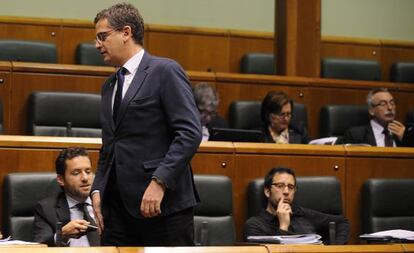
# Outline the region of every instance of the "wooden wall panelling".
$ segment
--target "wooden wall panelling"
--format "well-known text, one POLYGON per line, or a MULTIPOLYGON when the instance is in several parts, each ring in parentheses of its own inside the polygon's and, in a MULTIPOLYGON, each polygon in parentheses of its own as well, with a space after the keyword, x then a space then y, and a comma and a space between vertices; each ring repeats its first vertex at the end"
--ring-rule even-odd
POLYGON ((396 102, 396 109, 397 115, 396 119, 402 122, 403 123, 405 123, 407 113, 411 111, 414 111, 414 84, 410 83, 402 83, 398 84, 397 82, 398 88, 399 86, 398 92, 392 92, 393 95, 396 102))
POLYGON ((77 46, 81 43, 94 43, 95 35, 95 30, 92 22, 87 23, 85 22, 71 22, 71 24, 67 21, 63 23, 62 31, 61 56, 61 63, 66 64, 75 64, 75 54, 77 46))
POLYGON ((379 40, 361 39, 355 39, 335 37, 324 36, 321 45, 321 60, 324 58, 348 58, 355 59, 372 60, 377 61, 381 64, 382 57, 381 59, 382 52, 379 40))
POLYGON ((273 54, 274 50, 274 40, 273 33, 249 33, 240 31, 230 30, 230 45, 229 68, 229 72, 236 73, 240 73, 240 65, 242 57, 247 53, 269 53, 273 54))
MULTIPOLYGON (((28 63, 15 63, 16 67, 13 74, 12 81, 13 85, 11 95, 11 108, 13 108, 13 112, 10 116, 10 134, 26 134, 27 101, 30 94, 35 91, 60 91, 77 92, 96 93, 100 94, 100 90, 103 83, 110 74, 112 69, 108 67, 88 67, 71 65, 76 68, 80 69, 71 73, 60 72, 60 70, 54 70, 53 66, 40 64, 39 66, 45 66, 44 68, 40 68, 35 71, 29 68, 25 70, 25 66, 35 66, 28 63), (104 70, 100 72, 96 71, 92 71, 97 69, 104 70), (42 73, 42 71, 49 71, 49 73, 42 73), (90 74, 88 74, 88 70, 90 70, 90 74), (82 76, 82 71, 84 72, 82 76)), ((65 67, 64 65, 60 67, 65 67)))
POLYGON ((382 52, 381 56, 382 66, 382 80, 390 80, 390 70, 393 63, 398 62, 414 62, 414 43, 408 43, 393 41, 382 41, 382 52))
POLYGON ((347 205, 345 213, 350 221, 351 234, 351 243, 355 243, 359 241, 358 236, 361 232, 361 223, 360 219, 361 207, 361 191, 363 183, 369 178, 414 178, 414 157, 410 148, 390 148, 368 147, 346 147, 346 166, 347 170, 346 185, 346 190, 345 201, 347 205))
POLYGON ((228 119, 228 109, 231 102, 239 100, 255 100, 262 101, 265 96, 269 91, 274 90, 283 91, 287 93, 295 102, 307 104, 308 99, 307 92, 307 88, 308 82, 306 78, 299 78, 279 76, 253 75, 245 75, 225 73, 216 73, 216 87, 220 97, 219 114, 228 119))
POLYGON ((393 83, 379 82, 355 81, 349 80, 327 79, 318 79, 320 78, 310 80, 309 92, 308 90, 311 105, 308 109, 308 113, 311 137, 314 138, 319 138, 319 116, 321 108, 325 105, 339 105, 344 104, 365 105, 366 103, 366 96, 371 89, 382 87, 388 88, 392 92, 396 91, 397 87, 393 83))
POLYGON ((229 72, 229 40, 227 31, 225 30, 200 29, 201 31, 194 29, 174 29, 174 27, 165 27, 149 26, 149 30, 148 39, 149 45, 146 47, 152 55, 170 58, 176 60, 185 70, 189 70, 213 72, 221 71, 222 72, 229 72))
POLYGON ((259 178, 264 178, 265 174, 272 168, 278 166, 284 166, 295 169, 296 176, 336 176, 341 183, 342 192, 344 197, 345 187, 345 163, 343 147, 337 146, 333 147, 319 146, 312 146, 292 144, 288 145, 266 144, 258 144, 258 145, 242 143, 234 143, 236 149, 235 164, 234 197, 236 200, 233 208, 235 213, 237 234, 240 241, 243 231, 243 227, 246 220, 247 200, 246 190, 249 182, 254 179, 259 178))
POLYGON ((10 96, 9 96, 11 88, 11 63, 9 62, 4 62, 0 61, 0 102, 2 106, 2 112, 3 130, 3 134, 9 134, 10 126, 10 113, 11 109, 10 104, 10 96))
POLYGON ((4 18, 0 18, 0 38, 5 39, 29 40, 34 41, 40 41, 55 44, 57 49, 57 57, 58 63, 61 62, 61 49, 60 45, 62 37, 61 33, 61 29, 59 20, 50 19, 45 19, 44 22, 36 20, 28 19, 19 19, 6 21, 4 18))

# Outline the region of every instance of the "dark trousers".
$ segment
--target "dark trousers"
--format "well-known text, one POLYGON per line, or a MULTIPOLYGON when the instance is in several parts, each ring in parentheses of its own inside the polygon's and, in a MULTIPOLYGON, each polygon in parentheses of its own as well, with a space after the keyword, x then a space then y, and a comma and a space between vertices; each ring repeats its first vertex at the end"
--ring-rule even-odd
MULTIPOLYGON (((190 208, 165 216, 138 219, 130 215, 124 206, 114 179, 116 178, 115 173, 111 173, 110 177, 103 201, 104 229, 102 236, 102 245, 105 246, 194 246, 194 209, 190 208)), ((137 212, 140 205, 137 200, 137 212)))

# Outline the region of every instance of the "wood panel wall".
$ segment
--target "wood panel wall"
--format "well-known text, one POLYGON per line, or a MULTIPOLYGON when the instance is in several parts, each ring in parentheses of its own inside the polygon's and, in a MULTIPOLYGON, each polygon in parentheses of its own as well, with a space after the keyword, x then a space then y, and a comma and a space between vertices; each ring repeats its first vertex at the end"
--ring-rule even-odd
MULTIPOLYGON (((305 104, 307 109, 309 132, 311 138, 319 138, 319 113, 322 107, 327 104, 364 104, 366 95, 370 89, 377 87, 387 87, 397 100, 397 119, 403 122, 408 111, 414 110, 414 85, 402 83, 358 81, 331 79, 276 76, 255 75, 215 72, 200 72, 188 71, 188 75, 193 85, 199 82, 207 82, 217 89, 220 97, 220 102, 218 110, 219 114, 227 118, 229 105, 234 101, 241 100, 254 100, 261 101, 269 90, 280 90, 286 92, 295 102, 305 104)), ((0 62, 0 98, 3 104, 5 134, 26 135, 27 104, 29 95, 35 91, 57 91, 99 93, 104 80, 116 69, 109 67, 103 67, 57 64, 26 63, 20 62, 0 62)))
MULTIPOLYGON (((145 35, 144 42, 145 46, 152 54, 165 57, 169 57, 179 62, 186 70, 197 71, 238 73, 240 69, 240 61, 243 55, 249 52, 273 53, 278 48, 274 44, 274 33, 219 29, 172 26, 149 24, 145 28, 145 35)), ((0 20, 0 39, 18 39, 43 41, 56 44, 58 51, 58 64, 75 64, 75 49, 79 43, 94 41, 94 27, 92 21, 78 20, 31 18, 26 18, 2 16, 0 20)), ((399 61, 414 61, 414 42, 408 41, 396 41, 330 36, 322 36, 321 43, 321 57, 335 57, 376 60, 381 64, 383 81, 389 80, 389 70, 392 63, 399 61)))

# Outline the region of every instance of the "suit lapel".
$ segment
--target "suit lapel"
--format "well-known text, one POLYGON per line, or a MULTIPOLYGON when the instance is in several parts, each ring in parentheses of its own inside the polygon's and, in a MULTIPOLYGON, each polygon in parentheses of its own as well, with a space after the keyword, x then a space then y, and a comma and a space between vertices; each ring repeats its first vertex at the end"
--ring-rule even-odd
POLYGON ((116 78, 115 79, 116 74, 112 74, 112 75, 104 85, 105 89, 105 92, 103 92, 102 99, 103 111, 103 115, 110 124, 113 131, 115 130, 115 125, 113 121, 112 113, 112 98, 113 90, 115 86, 116 78))
POLYGON ((65 195, 66 194, 62 192, 59 196, 58 199, 56 203, 56 215, 57 221, 61 221, 64 224, 68 223, 71 219, 70 216, 70 212, 69 208, 65 195))
POLYGON ((371 124, 368 124, 366 128, 366 133, 368 144, 370 144, 372 146, 377 146, 376 140, 373 132, 371 124))
POLYGON ((117 121, 115 125, 115 127, 119 125, 119 123, 122 119, 126 111, 128 105, 132 99, 142 86, 143 83, 148 73, 147 70, 149 66, 149 64, 151 60, 151 55, 146 52, 145 52, 142 59, 140 63, 137 71, 121 103, 118 114, 117 121))

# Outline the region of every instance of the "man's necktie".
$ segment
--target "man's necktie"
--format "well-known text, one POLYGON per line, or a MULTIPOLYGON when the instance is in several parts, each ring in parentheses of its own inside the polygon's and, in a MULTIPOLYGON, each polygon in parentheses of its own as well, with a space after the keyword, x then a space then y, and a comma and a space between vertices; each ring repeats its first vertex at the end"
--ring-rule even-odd
POLYGON ((113 118, 114 122, 116 122, 118 114, 119 109, 122 101, 122 95, 124 80, 125 76, 124 76, 127 70, 123 67, 121 67, 117 72, 117 88, 114 100, 113 109, 113 118))
POLYGON ((383 131, 384 137, 384 146, 387 147, 393 147, 393 138, 391 134, 390 134, 388 129, 386 128, 385 127, 383 131))
MULTIPOLYGON (((100 246, 100 238, 99 234, 97 230, 88 230, 87 232, 87 236, 90 246, 100 246)), ((96 226, 96 222, 95 221, 90 215, 88 209, 87 210, 88 204, 86 203, 78 203, 76 206, 83 212, 84 218, 86 221, 90 222, 91 225, 96 226)))

